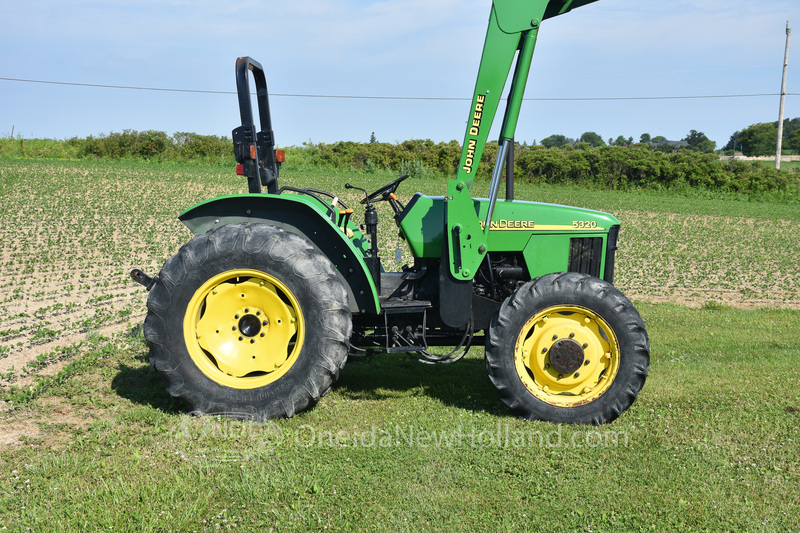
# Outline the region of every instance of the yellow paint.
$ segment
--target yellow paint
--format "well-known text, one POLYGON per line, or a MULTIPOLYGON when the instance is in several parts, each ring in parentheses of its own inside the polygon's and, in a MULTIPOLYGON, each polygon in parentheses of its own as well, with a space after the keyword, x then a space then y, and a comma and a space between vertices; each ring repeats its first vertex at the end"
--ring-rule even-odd
POLYGON ((211 278, 198 289, 190 300, 184 319, 184 338, 191 359, 206 376, 223 386, 240 389, 258 388, 274 382, 286 373, 297 360, 304 341, 304 320, 299 304, 289 289, 279 280, 261 271, 243 269, 227 271, 211 278))
POLYGON ((576 407, 596 400, 606 392, 614 381, 620 366, 620 347, 615 333, 603 319, 590 310, 579 306, 564 305, 547 308, 528 319, 518 335, 515 347, 515 367, 522 382, 535 397, 549 404, 564 407, 576 407), (549 350, 557 340, 570 338, 584 347, 584 362, 576 372, 567 375, 559 374, 549 363, 549 350))
MULTIPOLYGON (((607 229, 597 225, 595 221, 574 221, 569 225, 555 225, 537 224, 532 220, 511 220, 501 219, 491 221, 490 226, 490 231, 559 231, 563 232, 570 231, 582 231, 580 232, 593 231, 603 232, 607 229)), ((485 222, 481 222, 481 230, 485 229, 485 222)))

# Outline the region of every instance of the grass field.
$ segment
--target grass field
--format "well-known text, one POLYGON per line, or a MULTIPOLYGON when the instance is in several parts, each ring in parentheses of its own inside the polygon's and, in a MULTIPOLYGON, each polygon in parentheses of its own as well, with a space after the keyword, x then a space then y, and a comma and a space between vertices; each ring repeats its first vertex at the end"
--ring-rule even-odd
MULTIPOLYGON (((518 198, 576 205, 614 212, 624 223, 617 266, 617 286, 636 301, 648 327, 653 349, 649 380, 633 408, 610 426, 586 428, 523 422, 509 415, 487 380, 480 348, 455 366, 424 367, 402 355, 380 356, 347 364, 337 385, 316 408, 292 419, 258 425, 213 418, 190 418, 166 392, 149 364, 141 330, 146 292, 127 278, 132 266, 153 274, 192 235, 174 217, 187 206, 216 195, 244 191, 244 181, 225 168, 128 163, 0 160, 0 505, 0 528, 57 531, 83 529, 177 531, 229 529, 258 530, 488 530, 604 531, 621 530, 794 531, 800 528, 798 429, 800 422, 800 291, 800 206, 719 199, 517 186, 518 198)), ((372 188, 392 178, 386 175, 292 172, 285 168, 285 181, 343 192, 344 180, 372 188)), ((409 179, 401 186, 400 195, 443 193, 441 182, 409 179)), ((391 268, 398 243, 386 211, 382 254, 391 268)))

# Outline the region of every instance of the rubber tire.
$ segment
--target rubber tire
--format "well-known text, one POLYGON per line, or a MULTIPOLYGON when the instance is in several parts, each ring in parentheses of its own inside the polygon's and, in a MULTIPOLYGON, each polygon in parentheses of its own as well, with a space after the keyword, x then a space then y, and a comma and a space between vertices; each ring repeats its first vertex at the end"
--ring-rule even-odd
POLYGON ((634 306, 620 291, 607 282, 585 274, 573 273, 553 273, 531 281, 522 286, 504 302, 490 325, 485 352, 488 374, 502 401, 515 412, 525 419, 574 424, 603 424, 615 419, 631 406, 644 384, 648 373, 650 346, 644 323, 634 306), (588 403, 572 407, 556 406, 541 400, 531 393, 522 381, 515 367, 515 348, 517 339, 528 320, 549 307, 566 305, 585 307, 606 321, 618 339, 620 354, 619 368, 613 382, 603 394, 588 403))
POLYGON ((194 238, 165 263, 148 298, 144 332, 150 351, 150 362, 162 377, 170 395, 183 399, 194 415, 217 414, 235 418, 261 421, 275 418, 290 417, 310 407, 329 391, 346 361, 352 329, 352 319, 344 286, 337 278, 333 264, 318 250, 303 238, 267 224, 226 225, 194 238), (305 321, 305 338, 298 357, 286 374, 265 386, 251 389, 226 387, 211 379, 199 369, 189 354, 183 332, 183 323, 187 308, 196 291, 213 276, 233 269, 251 269, 265 272, 279 280, 295 295, 305 321))

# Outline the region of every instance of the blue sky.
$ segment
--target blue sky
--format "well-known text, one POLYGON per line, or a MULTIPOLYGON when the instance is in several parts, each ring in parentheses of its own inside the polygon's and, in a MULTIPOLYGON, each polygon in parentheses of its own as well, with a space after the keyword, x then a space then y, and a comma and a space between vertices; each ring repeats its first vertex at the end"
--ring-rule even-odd
MULTIPOLYGON (((109 0, 17 1, 0 0, 0 78, 101 85, 228 92, 235 91, 234 66, 236 57, 248 54, 264 65, 272 94, 273 126, 279 146, 298 145, 304 142, 367 141, 372 131, 380 141, 396 142, 408 139, 462 140, 490 6, 489 0, 308 0, 292 2, 173 0, 122 2, 109 0), (326 95, 449 98, 460 100, 392 100, 312 98, 288 95, 326 95)), ((573 137, 592 130, 604 137, 638 137, 645 132, 677 140, 695 128, 723 146, 733 132, 756 122, 777 121, 786 23, 797 26, 791 46, 787 93, 800 93, 800 3, 796 0, 677 0, 673 1, 602 0, 542 24, 516 139, 533 143, 555 132, 573 137), (765 94, 773 96, 693 99, 560 101, 556 98, 623 98, 765 94)), ((5 80, 0 81, 0 135, 55 138, 83 137, 127 129, 226 135, 238 124, 237 100, 233 94, 190 93, 48 84, 5 80)), ((786 118, 800 116, 800 96, 790 94, 786 101, 786 118)))

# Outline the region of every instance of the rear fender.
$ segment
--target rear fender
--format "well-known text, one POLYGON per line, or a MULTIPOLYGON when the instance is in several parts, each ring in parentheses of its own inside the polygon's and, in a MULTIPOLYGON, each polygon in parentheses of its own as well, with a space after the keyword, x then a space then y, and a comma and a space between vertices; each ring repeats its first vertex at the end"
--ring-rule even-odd
POLYGON ((364 238, 360 232, 355 231, 353 237, 349 238, 331 220, 328 206, 318 205, 314 199, 297 195, 242 194, 215 198, 196 205, 179 215, 179 219, 197 236, 222 225, 244 223, 263 223, 272 225, 305 238, 331 260, 348 292, 350 310, 354 313, 378 313, 379 307, 378 292, 363 258, 364 238))

